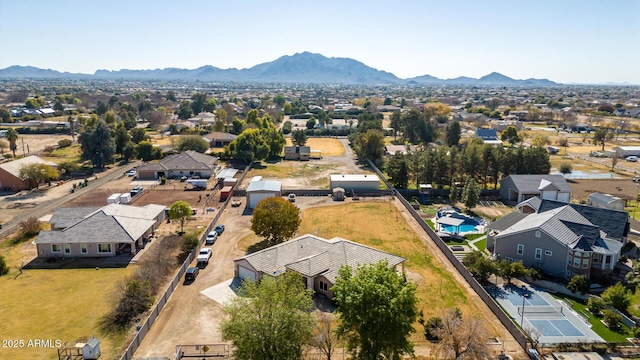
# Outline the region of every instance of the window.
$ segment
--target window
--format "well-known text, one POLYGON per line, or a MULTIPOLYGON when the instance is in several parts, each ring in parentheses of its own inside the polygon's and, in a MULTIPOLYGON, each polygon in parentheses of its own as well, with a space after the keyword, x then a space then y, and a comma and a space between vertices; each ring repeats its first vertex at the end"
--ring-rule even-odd
POLYGON ((98 244, 98 253, 111 253, 111 244, 98 244))
POLYGON ((578 268, 580 268, 581 263, 581 259, 579 258, 575 258, 574 256, 573 267, 578 268))
POLYGON ((542 257, 542 249, 538 248, 536 248, 535 251, 535 258, 536 260, 540 260, 542 257))
POLYGON ((71 248, 70 244, 64 244, 64 253, 66 254, 70 254, 71 252, 71 248))
POLYGON ((59 244, 52 244, 51 246, 52 252, 57 253, 61 252, 61 245, 59 244))
POLYGON ((585 269, 589 267, 589 260, 590 259, 586 258, 582 260, 582 268, 585 269))
POLYGON ((86 254, 88 252, 87 249, 87 244, 81 244, 81 252, 86 254))
POLYGON ((593 259, 593 260, 595 263, 599 263, 601 260, 601 255, 599 254, 594 254, 593 259))
POLYGON ((518 244, 517 247, 517 254, 519 255, 523 255, 524 249, 524 245, 522 244, 518 244))
POLYGON ((320 281, 319 284, 320 290, 325 291, 325 292, 328 291, 328 284, 322 281, 320 281))
POLYGON ((568 255, 568 263, 571 264, 573 260, 573 259, 572 255, 568 255))
POLYGON ((545 250, 545 256, 552 256, 552 251, 548 250, 545 250))
POLYGON ((538 238, 542 237, 541 236, 541 232, 540 231, 536 231, 535 233, 535 237, 538 238))

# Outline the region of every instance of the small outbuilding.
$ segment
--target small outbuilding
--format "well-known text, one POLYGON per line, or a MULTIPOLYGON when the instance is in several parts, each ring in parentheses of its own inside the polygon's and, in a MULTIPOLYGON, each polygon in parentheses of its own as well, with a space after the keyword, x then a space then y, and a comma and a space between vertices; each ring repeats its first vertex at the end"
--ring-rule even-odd
POLYGON ((107 199, 107 204, 119 204, 120 202, 121 193, 113 193, 115 194, 111 194, 107 199))
POLYGON ((360 191, 379 190, 380 180, 378 176, 374 174, 339 174, 335 175, 330 175, 330 188, 334 189, 338 187, 343 188, 345 192, 360 191))
POLYGON ((226 186, 222 188, 220 192, 220 201, 225 201, 232 194, 233 190, 233 186, 226 186))
POLYGON ((310 146, 284 146, 284 160, 298 160, 307 161, 310 159, 310 155, 311 151, 310 146))
POLYGON ((621 158, 625 158, 629 156, 639 156, 640 158, 640 146, 619 146, 613 148, 614 152, 617 152, 619 157, 621 158))
POLYGON ((277 197, 281 196, 281 189, 282 183, 279 181, 265 180, 260 181, 256 181, 250 182, 246 192, 247 208, 252 209, 262 200, 269 197, 277 197))
POLYGON ((82 349, 82 355, 84 360, 90 360, 97 359, 101 356, 100 344, 99 340, 95 337, 91 337, 87 342, 83 344, 82 349))
POLYGON ((595 207, 608 209, 615 210, 624 211, 625 203, 621 198, 608 194, 598 193, 600 192, 596 192, 589 195, 587 200, 587 204, 595 207))
POLYGON ((334 201, 344 201, 345 197, 345 189, 344 189, 340 187, 335 187, 337 188, 333 188, 332 193, 332 197, 334 201))

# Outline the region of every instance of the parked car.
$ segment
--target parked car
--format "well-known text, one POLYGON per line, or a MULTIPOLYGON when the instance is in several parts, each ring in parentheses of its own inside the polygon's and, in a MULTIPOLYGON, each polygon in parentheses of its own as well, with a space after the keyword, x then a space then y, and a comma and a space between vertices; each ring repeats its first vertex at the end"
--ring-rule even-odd
POLYGON ((201 249, 197 257, 197 263, 200 265, 204 265, 208 264, 210 257, 211 259, 212 254, 212 250, 209 248, 205 248, 201 249))
POLYGON ((188 268, 185 274, 185 283, 192 283, 197 277, 199 273, 199 268, 197 267, 191 267, 189 268, 188 268))
POLYGON ((637 162, 638 160, 638 156, 628 156, 626 159, 626 161, 631 162, 637 162))
POLYGON ((224 232, 225 228, 226 227, 222 224, 220 224, 215 227, 215 232, 219 235, 220 235, 224 232))
POLYGON ((288 200, 291 202, 295 202, 296 198, 296 195, 294 194, 289 194, 288 196, 288 200))
POLYGON ((127 176, 131 177, 135 176, 136 172, 136 171, 137 170, 133 169, 131 170, 126 173, 127 175, 127 176))
POLYGON ((214 244, 217 238, 218 234, 219 233, 215 230, 210 232, 209 232, 206 238, 205 243, 205 244, 210 245, 214 244))

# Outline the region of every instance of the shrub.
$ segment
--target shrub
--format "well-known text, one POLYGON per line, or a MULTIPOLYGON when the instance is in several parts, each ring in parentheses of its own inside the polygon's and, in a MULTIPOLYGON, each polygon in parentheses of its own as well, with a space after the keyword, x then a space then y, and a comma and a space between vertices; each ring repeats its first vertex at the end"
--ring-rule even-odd
POLYGON ((4 258, 1 254, 0 256, 0 276, 7 274, 9 271, 9 267, 8 267, 4 258))
POLYGON ((68 147, 72 145, 72 140, 68 139, 62 139, 58 141, 58 144, 59 148, 63 148, 68 147))
POLYGON ((539 268, 535 267, 532 267, 528 269, 530 277, 535 280, 541 280, 545 278, 545 275, 543 270, 539 268))
POLYGON ((603 315, 603 320, 607 325, 610 328, 615 328, 619 327, 619 325, 622 319, 622 316, 609 309, 606 309, 602 311, 603 315))
POLYGON ((43 151, 47 153, 51 153, 56 149, 52 146, 45 146, 43 150, 43 151))
POLYGON ((28 238, 36 235, 40 232, 41 228, 41 224, 36 217, 33 216, 19 222, 20 237, 28 238))
POLYGON ((590 284, 589 283, 585 276, 580 275, 576 275, 571 278, 571 279, 567 286, 567 290, 568 288, 572 293, 579 292, 584 295, 589 289, 590 284))
POLYGON ((634 326, 631 330, 633 334, 634 338, 638 339, 639 337, 640 339, 640 327, 634 326))
POLYGON ((160 180, 161 184, 161 185, 165 185, 167 180, 167 178, 163 176, 163 178, 162 176, 160 180))
POLYGON ((198 244, 199 239, 197 235, 193 233, 186 233, 181 236, 182 238, 182 248, 183 252, 188 253, 192 251, 198 244))
POLYGON ((601 312, 605 307, 605 303, 603 299, 599 297, 592 297, 587 301, 587 308, 592 314, 597 315, 601 314, 601 312))

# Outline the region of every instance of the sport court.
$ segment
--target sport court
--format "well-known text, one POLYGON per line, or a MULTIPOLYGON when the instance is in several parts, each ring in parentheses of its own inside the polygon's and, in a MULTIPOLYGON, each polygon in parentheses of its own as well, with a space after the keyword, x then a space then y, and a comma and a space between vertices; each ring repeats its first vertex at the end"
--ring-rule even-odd
POLYGON ((548 344, 564 342, 604 342, 602 338, 592 331, 589 324, 578 315, 570 308, 566 306, 541 289, 525 287, 508 286, 510 287, 499 288, 496 299, 515 321, 518 325, 522 324, 524 329, 534 329, 539 336, 538 340, 542 344, 548 344))

